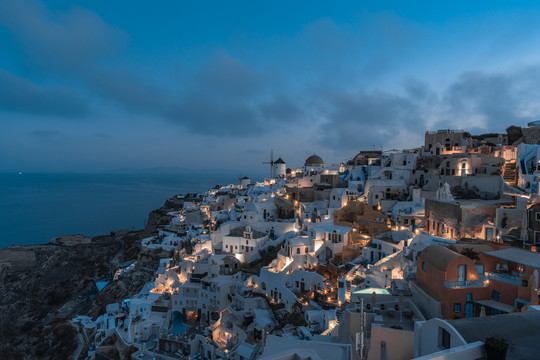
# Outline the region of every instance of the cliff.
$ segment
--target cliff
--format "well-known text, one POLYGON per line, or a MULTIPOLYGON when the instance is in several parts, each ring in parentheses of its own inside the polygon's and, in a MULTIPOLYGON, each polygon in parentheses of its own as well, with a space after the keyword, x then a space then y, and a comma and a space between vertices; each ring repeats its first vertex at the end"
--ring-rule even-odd
POLYGON ((104 312, 107 304, 120 301, 139 292, 158 267, 160 254, 149 252, 140 253, 140 240, 155 233, 158 226, 165 223, 171 217, 166 214, 169 209, 161 208, 150 213, 146 229, 124 233, 119 236, 100 236, 92 238, 90 242, 79 242, 70 244, 52 243, 44 245, 15 246, 0 250, 0 325, 0 358, 8 360, 13 359, 62 359, 77 358, 79 354, 86 354, 89 346, 86 335, 78 325, 74 325, 68 320, 77 314, 86 314, 95 318, 104 312), (135 259, 139 260, 134 278, 112 281, 99 293, 96 289, 96 281, 111 280, 118 264, 135 259))

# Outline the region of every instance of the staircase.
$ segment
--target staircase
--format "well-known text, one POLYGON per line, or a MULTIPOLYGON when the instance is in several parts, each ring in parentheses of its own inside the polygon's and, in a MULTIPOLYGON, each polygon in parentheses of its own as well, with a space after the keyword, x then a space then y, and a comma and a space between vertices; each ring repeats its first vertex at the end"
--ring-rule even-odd
POLYGON ((502 176, 506 183, 510 185, 516 186, 517 184, 517 172, 516 163, 517 162, 514 161, 510 162, 506 162, 503 167, 502 176))
POLYGON ((249 359, 250 360, 255 360, 259 355, 259 354, 264 348, 261 341, 258 341, 256 344, 255 348, 252 353, 249 359))

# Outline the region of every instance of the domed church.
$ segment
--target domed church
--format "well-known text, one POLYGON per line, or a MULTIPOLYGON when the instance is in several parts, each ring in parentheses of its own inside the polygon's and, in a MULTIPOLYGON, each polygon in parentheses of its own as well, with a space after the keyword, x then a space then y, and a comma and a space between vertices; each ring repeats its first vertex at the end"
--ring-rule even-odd
POLYGON ((312 173, 316 173, 321 171, 325 169, 325 164, 323 160, 319 155, 313 154, 307 158, 304 164, 304 172, 307 174, 312 173))

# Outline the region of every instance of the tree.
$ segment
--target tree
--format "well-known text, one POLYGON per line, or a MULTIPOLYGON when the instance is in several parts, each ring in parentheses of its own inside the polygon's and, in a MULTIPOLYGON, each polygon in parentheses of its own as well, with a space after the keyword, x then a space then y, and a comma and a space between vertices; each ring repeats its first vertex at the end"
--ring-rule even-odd
POLYGON ((477 260, 479 259, 478 254, 480 254, 473 249, 471 248, 464 248, 461 252, 461 254, 471 259, 472 260, 477 260))
POLYGON ((510 145, 514 143, 520 139, 523 135, 523 133, 521 127, 516 126, 512 125, 506 129, 506 131, 508 139, 508 144, 510 145))

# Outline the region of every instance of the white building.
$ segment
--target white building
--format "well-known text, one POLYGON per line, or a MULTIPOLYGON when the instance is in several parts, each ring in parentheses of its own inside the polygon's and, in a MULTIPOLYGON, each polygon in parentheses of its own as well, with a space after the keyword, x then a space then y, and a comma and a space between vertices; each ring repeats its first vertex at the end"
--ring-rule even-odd
POLYGON ((268 240, 268 235, 253 229, 249 226, 240 226, 230 230, 229 235, 223 236, 223 251, 229 252, 235 254, 246 254, 258 249, 261 246, 268 240))

